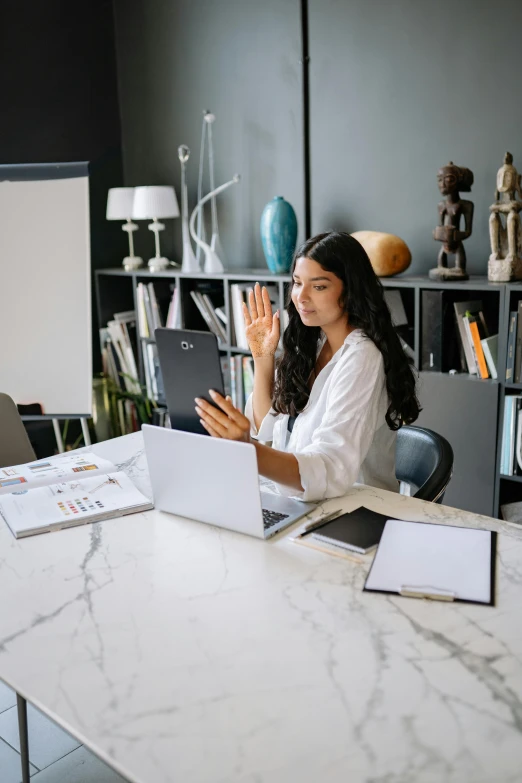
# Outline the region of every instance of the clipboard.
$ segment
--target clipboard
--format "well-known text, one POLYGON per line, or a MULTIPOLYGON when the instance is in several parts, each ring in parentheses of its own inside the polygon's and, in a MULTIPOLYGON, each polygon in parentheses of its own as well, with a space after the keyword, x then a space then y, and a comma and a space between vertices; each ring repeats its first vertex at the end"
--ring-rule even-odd
POLYGON ((454 601, 484 605, 495 606, 497 533, 493 531, 423 522, 409 522, 390 519, 386 524, 379 546, 363 588, 367 592, 376 592, 450 602, 454 601))

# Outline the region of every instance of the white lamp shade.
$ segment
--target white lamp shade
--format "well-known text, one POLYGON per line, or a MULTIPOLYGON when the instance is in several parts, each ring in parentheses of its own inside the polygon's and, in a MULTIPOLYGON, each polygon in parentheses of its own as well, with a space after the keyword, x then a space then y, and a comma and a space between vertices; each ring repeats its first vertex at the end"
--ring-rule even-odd
POLYGON ((108 193, 106 219, 109 220, 125 220, 131 217, 133 208, 135 187, 119 187, 109 189, 108 193))
POLYGON ((179 208, 174 188, 169 186, 140 186, 135 189, 132 217, 136 219, 171 218, 179 217, 179 208))

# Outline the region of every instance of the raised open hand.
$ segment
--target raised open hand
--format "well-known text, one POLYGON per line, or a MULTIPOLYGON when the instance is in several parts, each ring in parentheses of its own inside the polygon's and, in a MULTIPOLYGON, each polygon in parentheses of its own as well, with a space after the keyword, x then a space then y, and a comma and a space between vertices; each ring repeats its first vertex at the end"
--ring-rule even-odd
POLYGON ((274 356, 278 345, 280 334, 280 327, 279 310, 273 315, 269 295, 266 287, 261 288, 260 284, 256 283, 254 290, 249 291, 249 307, 243 302, 243 311, 246 328, 246 335, 253 359, 270 356, 274 356))

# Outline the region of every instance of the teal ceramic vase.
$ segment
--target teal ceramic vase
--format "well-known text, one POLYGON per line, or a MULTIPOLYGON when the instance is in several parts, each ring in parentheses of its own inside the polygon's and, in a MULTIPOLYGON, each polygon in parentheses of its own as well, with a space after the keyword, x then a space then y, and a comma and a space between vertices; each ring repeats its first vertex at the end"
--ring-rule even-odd
POLYGON ((297 238, 297 220, 295 212, 291 205, 281 196, 277 196, 267 203, 261 216, 260 231, 263 248, 267 264, 271 272, 275 274, 286 274, 290 269, 297 238))

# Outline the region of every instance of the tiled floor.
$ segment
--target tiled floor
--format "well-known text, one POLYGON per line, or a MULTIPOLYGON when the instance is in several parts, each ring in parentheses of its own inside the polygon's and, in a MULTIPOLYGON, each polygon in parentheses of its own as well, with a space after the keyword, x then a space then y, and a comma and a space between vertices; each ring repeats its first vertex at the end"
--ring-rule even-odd
MULTIPOLYGON (((29 704, 28 706, 29 755, 31 764, 31 780, 35 783, 125 783, 124 779, 91 754, 72 737, 29 704)), ((21 767, 20 762, 18 725, 15 693, 0 680, 0 783, 21 783, 21 767)))

